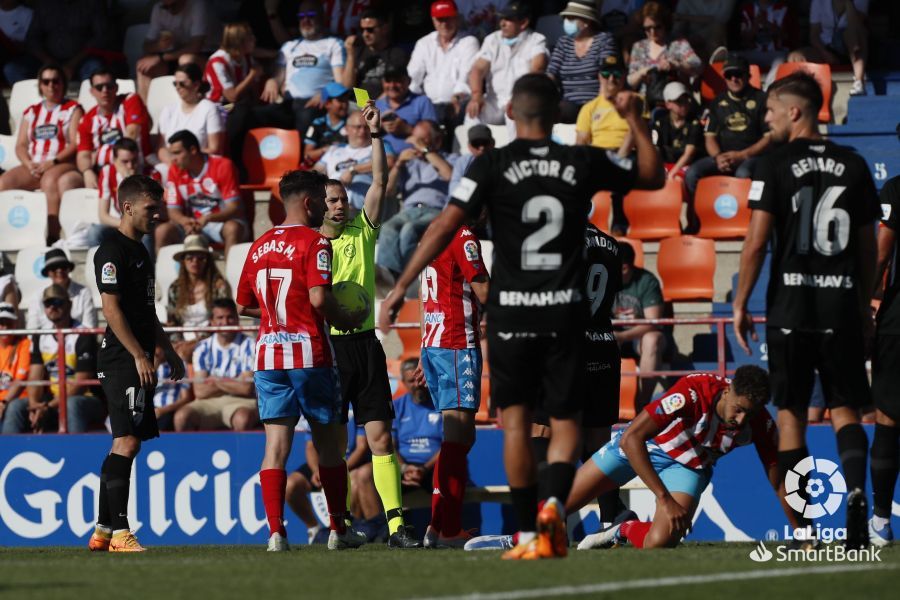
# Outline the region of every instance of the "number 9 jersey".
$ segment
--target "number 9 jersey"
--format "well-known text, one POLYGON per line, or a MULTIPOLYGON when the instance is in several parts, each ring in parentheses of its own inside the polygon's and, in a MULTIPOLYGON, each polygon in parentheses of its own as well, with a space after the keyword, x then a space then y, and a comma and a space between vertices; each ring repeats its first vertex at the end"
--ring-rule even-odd
POLYGON ((863 159, 854 151, 825 140, 797 139, 782 146, 759 160, 749 194, 749 208, 770 213, 774 216, 773 260, 767 296, 767 326, 802 331, 818 331, 860 328, 860 294, 870 295, 870 290, 859 291, 859 251, 858 230, 864 226, 873 226, 881 214, 873 180, 863 159))

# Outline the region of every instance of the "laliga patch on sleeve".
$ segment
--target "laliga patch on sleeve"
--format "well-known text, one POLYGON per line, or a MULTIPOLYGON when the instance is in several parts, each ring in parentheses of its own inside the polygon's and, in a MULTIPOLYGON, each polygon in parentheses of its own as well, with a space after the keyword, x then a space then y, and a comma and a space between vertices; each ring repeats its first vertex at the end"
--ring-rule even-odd
POLYGON ((882 214, 882 220, 886 221, 890 218, 892 211, 892 204, 888 203, 881 204, 882 214))
POLYGON ((329 252, 324 249, 320 249, 317 254, 317 270, 322 271, 331 272, 331 258, 329 252))
POLYGON ((106 284, 117 284, 117 273, 116 266, 111 262, 107 262, 102 266, 101 273, 101 283, 106 284))
POLYGON ((472 240, 467 240, 463 246, 464 252, 466 259, 470 262, 476 262, 480 260, 479 252, 477 243, 472 240))
POLYGON ((467 177, 462 177, 452 193, 452 197, 463 202, 468 202, 477 187, 477 183, 473 180, 467 177))
POLYGON ((764 188, 765 182, 758 180, 752 181, 750 190, 748 196, 748 201, 757 201, 761 200, 764 188))
POLYGON ((685 406, 685 398, 681 393, 676 393, 662 399, 660 405, 665 414, 672 414, 685 406))

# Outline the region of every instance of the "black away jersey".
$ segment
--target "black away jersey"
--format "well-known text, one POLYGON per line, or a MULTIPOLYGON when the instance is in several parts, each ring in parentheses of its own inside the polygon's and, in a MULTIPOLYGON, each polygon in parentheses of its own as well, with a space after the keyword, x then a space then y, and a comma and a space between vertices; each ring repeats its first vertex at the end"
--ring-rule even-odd
MULTIPOLYGON (((900 278, 897 270, 898 248, 895 242, 892 254, 884 292, 884 296, 877 315, 878 333, 895 335, 900 334, 900 306, 897 301, 898 292, 900 292, 900 278)), ((880 199, 882 215, 881 220, 882 226, 889 228, 900 236, 900 175, 888 181, 881 190, 880 199)))
MULTIPOLYGON (((618 243, 614 238, 602 232, 592 224, 588 223, 585 233, 585 255, 587 271, 587 284, 586 289, 589 305, 590 319, 588 327, 589 332, 612 334, 611 318, 612 306, 617 294, 622 288, 622 269, 618 243)), ((606 341, 616 341, 612 338, 606 341)))

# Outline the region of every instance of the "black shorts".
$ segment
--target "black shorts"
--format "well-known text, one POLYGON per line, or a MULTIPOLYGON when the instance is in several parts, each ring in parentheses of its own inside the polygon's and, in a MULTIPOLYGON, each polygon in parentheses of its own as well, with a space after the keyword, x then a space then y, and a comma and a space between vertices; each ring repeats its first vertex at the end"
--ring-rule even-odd
POLYGON ((549 418, 577 418, 584 407, 585 393, 585 348, 583 331, 574 331, 567 333, 545 333, 509 332, 492 328, 489 323, 488 335, 491 393, 493 403, 500 409, 518 405, 527 405, 533 410, 540 407, 549 418))
POLYGON ((142 388, 136 369, 105 370, 98 374, 107 401, 112 437, 134 436, 142 440, 147 440, 160 436, 153 400, 155 387, 142 388))
POLYGON ((820 375, 826 407, 830 409, 841 407, 860 408, 870 403, 870 391, 865 365, 864 341, 860 331, 843 330, 824 332, 785 331, 780 328, 768 327, 767 333, 770 379, 773 392, 773 402, 777 408, 808 408, 813 390, 816 370, 820 375))
POLYGON ((331 337, 339 373, 343 405, 343 422, 347 423, 349 408, 352 404, 356 423, 363 424, 372 421, 388 421, 394 419, 394 410, 387 371, 386 358, 381 344, 373 331, 331 337))
POLYGON ((900 335, 876 335, 875 350, 872 363, 872 393, 876 408, 895 421, 900 421, 900 335))

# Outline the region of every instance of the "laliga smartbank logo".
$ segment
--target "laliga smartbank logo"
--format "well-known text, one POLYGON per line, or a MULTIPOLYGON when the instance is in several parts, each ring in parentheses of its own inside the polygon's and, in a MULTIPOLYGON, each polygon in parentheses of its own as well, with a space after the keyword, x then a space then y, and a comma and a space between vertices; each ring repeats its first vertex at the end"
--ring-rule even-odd
POLYGON ((809 519, 813 519, 836 513, 847 491, 846 483, 835 462, 825 459, 819 459, 809 456, 798 462, 785 476, 785 485, 786 501, 796 512, 809 519), (801 478, 805 476, 809 477, 804 491, 809 501, 800 494, 801 478), (830 491, 826 492, 826 481, 830 491))

